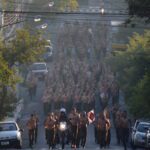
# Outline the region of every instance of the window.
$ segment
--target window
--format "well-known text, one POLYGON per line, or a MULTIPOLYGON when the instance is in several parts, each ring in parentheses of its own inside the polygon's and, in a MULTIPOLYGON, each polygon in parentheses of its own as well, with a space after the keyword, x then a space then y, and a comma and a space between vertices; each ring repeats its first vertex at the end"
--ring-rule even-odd
POLYGON ((0 126, 0 131, 13 131, 17 130, 17 128, 15 124, 13 123, 1 123, 0 126))

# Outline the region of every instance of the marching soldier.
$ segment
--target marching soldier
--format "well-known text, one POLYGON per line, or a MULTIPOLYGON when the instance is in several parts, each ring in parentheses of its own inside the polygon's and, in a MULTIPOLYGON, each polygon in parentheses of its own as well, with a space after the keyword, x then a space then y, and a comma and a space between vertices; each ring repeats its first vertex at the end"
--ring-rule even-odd
POLYGON ((85 146, 87 134, 87 126, 89 122, 88 123, 88 119, 85 112, 82 112, 80 116, 80 126, 79 124, 80 128, 79 127, 80 135, 79 133, 81 145, 84 149, 85 146))
POLYGON ((98 135, 99 137, 98 132, 98 116, 96 116, 96 118, 94 122, 93 121, 94 127, 94 131, 95 143, 98 144, 99 144, 99 142, 98 135))
POLYGON ((48 115, 44 121, 45 134, 45 138, 48 145, 48 125, 50 114, 48 114, 48 115))
POLYGON ((35 135, 34 139, 35 145, 37 143, 38 129, 39 118, 38 117, 36 113, 34 113, 35 126, 34 137, 35 135))
POLYGON ((30 77, 27 77, 27 83, 28 87, 29 95, 32 101, 33 96, 37 95, 36 94, 37 84, 37 80, 38 82, 36 75, 35 77, 34 73, 32 73, 28 76, 30 77))
POLYGON ((34 136, 35 131, 34 133, 36 125, 35 121, 34 116, 35 115, 31 114, 30 118, 27 123, 28 132, 29 138, 29 144, 30 148, 32 148, 34 140, 35 134, 34 136))
POLYGON ((59 120, 59 114, 60 116, 59 112, 55 112, 54 117, 54 118, 56 122, 55 135, 55 139, 54 144, 55 146, 60 143, 59 132, 59 128, 58 124, 59 120))
POLYGON ((106 111, 104 111, 105 118, 106 122, 106 146, 108 146, 109 147, 111 139, 111 134, 110 127, 111 129, 110 115, 107 109, 106 111))
POLYGON ((46 134, 48 135, 46 135, 47 137, 46 136, 47 142, 49 146, 49 148, 52 148, 53 149, 55 145, 55 134, 56 122, 54 116, 54 114, 52 113, 50 114, 49 114, 48 118, 46 120, 45 125, 47 128, 46 134))
POLYGON ((126 111, 125 111, 123 112, 122 112, 120 120, 120 124, 121 130, 120 128, 121 136, 121 140, 123 144, 124 148, 124 150, 127 150, 127 144, 129 136, 129 120, 128 120, 126 111))
POLYGON ((106 121, 103 113, 102 111, 99 115, 97 123, 98 123, 97 128, 98 126, 98 138, 99 142, 98 143, 100 144, 100 148, 105 148, 106 144, 106 121))
POLYGON ((116 132, 117 144, 120 144, 121 136, 121 114, 119 110, 118 110, 115 115, 115 128, 116 132))
POLYGON ((70 113, 69 118, 71 125, 72 139, 71 146, 72 148, 76 148, 77 146, 77 139, 78 135, 79 131, 78 133, 79 129, 79 116, 77 112, 76 108, 73 108, 72 112, 70 113))
POLYGON ((48 90, 45 90, 43 96, 42 95, 42 99, 43 105, 44 113, 46 116, 49 110, 49 95, 48 90))

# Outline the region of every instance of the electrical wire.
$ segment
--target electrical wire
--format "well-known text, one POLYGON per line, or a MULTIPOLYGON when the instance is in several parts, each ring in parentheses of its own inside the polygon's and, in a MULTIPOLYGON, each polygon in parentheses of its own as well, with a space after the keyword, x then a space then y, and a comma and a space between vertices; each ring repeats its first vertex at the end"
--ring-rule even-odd
MULTIPOLYGON (((71 22, 72 25, 72 22, 78 22, 76 21, 83 22, 96 22, 104 24, 103 22, 107 22, 111 23, 109 22, 114 21, 112 17, 112 19, 108 18, 96 18, 98 19, 94 18, 65 18, 67 19, 63 18, 55 18, 52 16, 41 16, 41 20, 48 20, 55 21, 55 23, 58 22, 56 23, 67 22, 71 22)), ((128 23, 125 23, 125 21, 119 25, 110 25, 113 27, 118 27, 123 26, 127 28, 128 27, 128 23)), ((35 16, 29 15, 28 16, 27 14, 26 19, 33 20, 34 20, 35 16)), ((136 28, 150 28, 150 26, 146 25, 148 26, 144 25, 146 26, 139 26, 136 28)), ((132 23, 135 24, 136 27, 136 23, 132 23)), ((132 26, 132 25, 133 24, 129 25, 132 26)), ((122 20, 117 20, 120 21, 122 20)), ((24 17, 23 15, 22 17, 24 17)))
MULTIPOLYGON (((12 11, 6 10, 4 11, 0 10, 1 13, 17 14, 40 14, 47 15, 45 14, 49 15, 47 14, 63 15, 67 15, 71 14, 74 15, 72 14, 77 15, 81 14, 90 15, 94 15, 109 16, 129 16, 129 14, 127 13, 123 13, 118 11, 117 13, 111 12, 113 13, 108 13, 106 12, 103 14, 99 12, 77 12, 61 11, 12 11)), ((146 13, 141 13, 142 16, 142 14, 150 16, 150 12, 146 13)))
MULTIPOLYGON (((135 28, 138 29, 150 29, 150 27, 146 26, 137 26, 135 23, 135 27, 132 27, 132 25, 130 25, 123 23, 119 25, 111 25, 109 20, 103 20, 91 19, 93 20, 85 19, 80 19, 82 18, 76 19, 69 19, 65 20, 62 18, 61 20, 59 17, 59 20, 55 20, 54 18, 54 20, 57 25, 58 22, 58 24, 62 23, 69 24, 74 24, 75 26, 75 23, 82 23, 80 24, 85 23, 96 22, 96 23, 107 26, 108 27, 117 27, 131 29, 135 28), (107 21, 108 23, 105 22, 107 21)), ((22 18, 27 18, 22 21, 20 21, 14 22, 16 23, 11 23, 0 27, 1 28, 5 28, 3 27, 9 26, 23 22, 30 22, 32 18, 33 22, 34 21, 34 17, 30 16, 25 16, 27 17, 21 16, 19 17, 22 18)), ((44 19, 49 19, 46 17, 44 17, 44 19)))
MULTIPOLYGON (((86 14, 90 15, 97 14, 102 14, 99 12, 75 12, 71 11, 73 12, 65 11, 14 11, 6 10, 4 11, 0 10, 1 14, 2 12, 6 13, 15 14, 13 13, 18 14, 40 14, 38 13, 43 14, 52 14, 61 15, 59 14, 64 15, 66 15, 69 14, 67 15, 72 14, 86 14)), ((123 13, 125 14, 121 13, 116 13, 118 14, 114 13, 108 14, 109 13, 105 13, 101 15, 112 15, 116 16, 117 15, 122 15, 120 16, 124 15, 128 15, 128 13, 123 13)))

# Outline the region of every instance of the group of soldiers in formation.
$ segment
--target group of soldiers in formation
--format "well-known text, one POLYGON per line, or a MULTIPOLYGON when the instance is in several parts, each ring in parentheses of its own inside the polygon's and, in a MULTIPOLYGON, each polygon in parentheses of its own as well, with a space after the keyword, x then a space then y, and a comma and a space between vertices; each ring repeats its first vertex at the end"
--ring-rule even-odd
MULTIPOLYGON (((67 126, 66 143, 69 144, 70 143, 72 148, 85 147, 87 134, 87 126, 91 123, 86 112, 88 112, 95 108, 95 101, 100 101, 102 107, 99 116, 95 115, 95 119, 91 122, 94 125, 95 141, 102 148, 109 147, 111 139, 111 127, 114 123, 116 131, 116 136, 118 144, 123 143, 125 150, 126 150, 127 146, 127 142, 129 137, 129 123, 126 112, 123 111, 114 105, 118 102, 119 92, 119 88, 112 72, 101 63, 96 63, 92 66, 86 62, 82 61, 75 61, 67 59, 66 62, 54 63, 50 73, 45 80, 45 84, 46 86, 43 95, 42 100, 44 108, 44 112, 47 116, 44 122, 45 134, 46 141, 50 148, 55 148, 61 141, 58 127, 59 123, 62 118, 59 111, 53 112, 54 110, 58 110, 62 107, 65 107, 66 111, 71 113, 64 115, 66 116, 67 126), (109 110, 104 109, 108 106, 110 99, 112 100, 112 105, 113 109, 109 110), (110 120, 110 111, 114 118, 110 120)), ((28 122, 29 136, 29 143, 31 148, 34 143, 36 143, 38 127, 37 125, 39 120, 38 120, 37 116, 33 114, 28 122)), ((32 99, 36 94, 37 80, 33 74, 29 80, 29 94, 32 99)))
MULTIPOLYGON (((95 137, 89 137, 91 138, 95 138, 95 144, 99 144, 100 148, 105 148, 110 146, 111 138, 111 127, 113 122, 110 119, 110 112, 107 108, 101 112, 96 117, 93 113, 91 118, 91 114, 84 112, 78 112, 76 108, 74 107, 68 115, 66 112, 67 111, 63 108, 64 111, 62 111, 54 113, 53 112, 49 113, 48 114, 45 119, 43 125, 44 130, 45 128, 45 139, 50 149, 55 149, 59 143, 60 145, 61 143, 62 137, 60 137, 59 123, 62 121, 67 123, 67 128, 64 136, 65 140, 65 144, 70 144, 71 148, 75 149, 80 147, 85 148, 87 136, 87 129, 88 125, 92 123, 94 127, 94 131, 95 137)), ((116 133, 117 144, 123 144, 125 150, 127 149, 127 145, 129 137, 130 129, 129 119, 127 117, 127 113, 126 111, 122 111, 116 107, 114 107, 112 111, 114 124, 115 125, 116 133)), ((38 124, 39 120, 36 114, 31 114, 31 118, 28 120, 27 125, 29 132, 29 145, 32 149, 33 144, 37 142, 38 124)))
POLYGON ((46 87, 43 94, 42 100, 44 108, 45 114, 46 114, 53 108, 52 110, 57 110, 62 107, 64 107, 67 109, 67 113, 71 111, 72 106, 74 106, 79 110, 89 111, 95 107, 95 102, 101 95, 101 99, 104 105, 106 106, 109 98, 110 93, 115 96, 118 95, 118 87, 115 81, 111 72, 104 69, 103 65, 99 64, 96 64, 91 67, 90 65, 84 62, 77 62, 69 61, 64 64, 53 64, 54 68, 55 69, 51 68, 51 72, 48 76, 46 80, 46 87))

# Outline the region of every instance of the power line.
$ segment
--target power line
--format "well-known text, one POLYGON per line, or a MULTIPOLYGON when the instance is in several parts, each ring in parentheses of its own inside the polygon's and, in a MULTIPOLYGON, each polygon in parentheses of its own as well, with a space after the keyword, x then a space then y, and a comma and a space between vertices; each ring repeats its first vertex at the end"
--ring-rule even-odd
MULTIPOLYGON (((56 18, 58 19, 57 22, 59 22, 59 23, 63 21, 64 22, 70 24, 72 24, 73 21, 74 23, 78 21, 81 21, 79 22, 83 21, 82 23, 88 22, 89 23, 94 21, 95 22, 101 22, 105 21, 106 23, 106 21, 110 22, 110 21, 109 17, 107 21, 106 19, 108 18, 103 19, 105 18, 101 19, 103 18, 98 19, 92 18, 93 19, 89 18, 91 19, 85 18, 77 18, 73 19, 67 18, 67 20, 66 20, 63 18, 56 18)), ((130 25, 131 27, 128 26, 128 24, 122 23, 124 24, 118 25, 105 24, 105 25, 113 27, 119 27, 130 28, 144 28, 149 29, 150 27, 146 26, 136 26, 136 24, 133 24, 137 27, 132 26, 134 27, 131 26, 133 25, 130 25)), ((34 18, 34 16, 31 16, 27 15, 27 17, 25 13, 21 14, 20 17, 26 18, 26 20, 22 21, 19 21, 15 23, 11 23, 0 27, 1 28, 6 27, 4 26, 8 26, 18 23, 28 21, 27 19, 35 19, 34 18)), ((53 16, 52 17, 48 16, 50 17, 46 16, 47 17, 43 16, 41 17, 45 19, 56 19, 54 18, 52 18, 53 16)), ((101 24, 104 25, 104 23, 101 24)), ((55 21, 56 24, 56 20, 55 21)))
MULTIPOLYGON (((62 15, 66 15, 73 14, 71 15, 76 14, 74 15, 80 14, 91 15, 96 14, 94 15, 109 16, 129 16, 129 15, 128 13, 118 12, 120 11, 116 12, 112 12, 110 13, 106 12, 103 14, 100 12, 89 12, 91 11, 87 12, 82 12, 76 11, 78 12, 74 11, 51 11, 53 10, 47 11, 14 11, 6 10, 4 11, 0 10, 0 12, 8 13, 12 14, 16 13, 14 14, 40 14, 38 13, 43 14, 49 14, 62 15)), ((145 15, 149 15, 150 17, 150 11, 149 13, 145 13, 145 14, 145 15)), ((140 15, 144 14, 144 13, 140 13, 142 14, 140 15)))
MULTIPOLYGON (((106 22, 106 21, 109 23, 101 23, 101 25, 109 26, 114 27, 130 28, 139 28, 145 29, 149 29, 150 27, 146 26, 136 26, 136 25, 135 23, 135 27, 134 26, 132 27, 132 23, 131 25, 123 23, 119 25, 112 25, 108 22, 110 22, 109 18, 108 20, 104 19, 96 19, 92 18, 94 19, 79 18, 73 19, 67 18, 67 20, 66 20, 63 18, 58 18, 60 19, 56 21, 55 19, 55 23, 59 23, 62 22, 66 24, 81 23, 86 23, 95 22, 100 24, 100 22, 106 22)), ((23 18, 25 17, 27 19, 22 22, 29 21, 28 19, 33 19, 34 21, 34 17, 32 16, 25 16, 27 17, 23 16, 19 16, 23 18)), ((48 17, 43 17, 41 18, 48 19, 54 19, 56 18, 52 18, 47 16, 48 17)), ((6 26, 13 25, 11 24, 7 24, 6 26)), ((21 22, 16 22, 19 23, 21 22)))
MULTIPOLYGON (((77 23, 75 22, 82 23, 89 22, 87 23, 94 22, 98 23, 103 22, 108 22, 107 26, 108 25, 110 24, 110 19, 108 18, 109 19, 105 18, 98 18, 100 19, 96 18, 98 19, 93 18, 87 19, 89 18, 67 18, 65 21, 65 18, 57 18, 57 19, 56 21, 54 17, 53 19, 53 15, 52 17, 50 16, 41 16, 41 20, 47 20, 51 19, 51 21, 54 20, 54 23, 58 23, 63 22, 70 24, 72 24, 72 22, 77 23)), ((135 28, 145 28, 149 29, 150 27, 150 26, 145 26, 147 25, 143 26, 137 26, 136 23, 129 24, 124 22, 119 25, 111 25, 109 26, 116 27, 121 27, 130 28, 134 28, 135 25, 135 28)), ((31 15, 30 16, 28 15, 25 17, 28 19, 32 19, 34 22, 34 19, 35 17, 31 15)), ((107 24, 105 23, 100 23, 103 24, 107 24)), ((23 15, 22 17, 24 17, 23 15)), ((111 21, 113 21, 112 19, 111 21)), ((41 22, 42 24, 42 21, 41 22)), ((47 24, 47 21, 46 22, 47 24)))
POLYGON ((65 11, 14 11, 6 10, 4 11, 0 10, 0 12, 8 13, 12 14, 16 13, 14 14, 54 14, 58 15, 63 14, 61 15, 65 15, 69 14, 67 15, 72 14, 86 14, 90 15, 97 14, 101 14, 102 16, 107 15, 111 15, 118 16, 116 15, 125 16, 123 15, 127 16, 129 14, 127 13, 122 14, 124 13, 106 13, 106 12, 103 14, 102 14, 99 12, 75 12, 71 11, 73 12, 65 11))
MULTIPOLYGON (((107 21, 105 20, 91 20, 94 21, 99 24, 103 26, 112 27, 116 28, 115 27, 130 29, 135 29, 133 28, 140 29, 150 29, 150 27, 146 26, 148 27, 144 26, 139 26, 135 25, 134 28, 131 23, 131 25, 123 24, 125 23, 118 25, 112 25, 109 23, 102 23, 103 21, 107 21)), ((70 19, 66 20, 62 19, 61 21, 60 19, 54 22, 57 24, 57 23, 60 24, 62 22, 66 24, 68 24, 73 25, 71 24, 77 25, 74 23, 80 23, 78 24, 82 23, 80 24, 85 23, 90 23, 91 21, 87 19, 78 19, 76 20, 72 19, 72 20, 70 19), (79 22, 78 22, 76 21, 81 21, 79 22), (82 21, 84 22, 80 22, 82 21)), ((35 19, 32 17, 26 17, 29 19, 35 19)), ((42 26, 42 23, 41 24, 42 26)))
MULTIPOLYGON (((60 21, 60 19, 56 21, 55 19, 55 23, 59 23, 63 21, 63 23, 67 24, 80 23, 78 24, 83 23, 89 23, 92 21, 88 19, 84 19, 78 18, 80 19, 66 19, 68 20, 61 19, 60 21), (78 21, 84 21, 82 22, 76 22, 78 21)), ((134 27, 133 28, 131 24, 129 27, 129 25, 124 23, 119 25, 113 25, 105 23, 102 23, 100 24, 108 27, 118 27, 123 28, 134 29, 132 28, 141 29, 150 29, 150 27, 142 26, 136 26, 136 23, 134 27)), ((1 26, 0 27, 1 28, 5 28, 3 27, 14 25, 14 24, 18 24, 24 22, 28 22, 29 20, 27 19, 34 19, 34 17, 29 17, 29 16, 25 18, 28 18, 20 21, 16 21, 15 23, 11 23, 1 26)), ((106 20, 99 20, 93 19, 92 22, 94 21, 98 23, 99 24, 101 23, 99 22, 105 21, 106 23, 106 20)))

